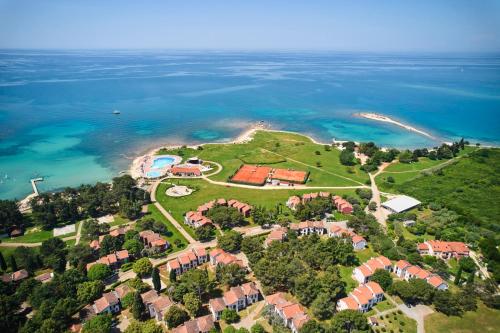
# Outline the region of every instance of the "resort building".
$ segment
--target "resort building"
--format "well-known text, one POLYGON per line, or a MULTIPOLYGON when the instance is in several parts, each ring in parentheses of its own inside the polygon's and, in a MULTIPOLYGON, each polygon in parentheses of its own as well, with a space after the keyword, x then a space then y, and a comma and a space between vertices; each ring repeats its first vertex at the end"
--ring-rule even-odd
POLYGON ((161 251, 165 250, 170 247, 170 244, 165 239, 164 240, 160 234, 156 233, 151 230, 147 230, 139 232, 140 241, 141 240, 146 248, 155 249, 159 251, 161 251))
POLYGON ((333 224, 329 227, 328 233, 328 237, 345 237, 350 240, 354 250, 363 250, 367 245, 367 241, 361 236, 357 235, 354 231, 340 227, 340 226, 333 224))
POLYGON ((291 302, 286 299, 284 294, 280 292, 273 294, 265 297, 265 301, 266 305, 271 307, 271 308, 283 321, 286 327, 288 327, 293 333, 297 333, 304 324, 310 319, 305 312, 304 308, 299 304, 295 302, 291 302))
POLYGON ((360 284, 364 284, 368 282, 373 274, 377 269, 382 269, 391 272, 392 268, 392 264, 390 260, 384 256, 380 256, 378 257, 369 259, 368 261, 359 266, 355 268, 353 272, 353 276, 360 284))
POLYGON ((381 206, 389 210, 390 212, 395 213, 399 213, 407 211, 421 204, 421 202, 414 198, 408 196, 400 195, 402 196, 397 196, 396 198, 389 200, 381 204, 381 206))
POLYGON ((102 257, 96 261, 91 263, 86 264, 86 269, 89 270, 93 265, 98 264, 103 264, 113 269, 117 269, 123 264, 129 261, 129 254, 127 250, 121 250, 102 257))
POLYGON ((298 205, 300 205, 302 202, 300 197, 298 196, 290 196, 286 203, 286 206, 290 209, 294 211, 297 209, 298 205))
POLYGON ((171 330, 172 333, 209 333, 214 327, 214 323, 213 319, 211 315, 206 315, 201 317, 195 318, 186 322, 179 326, 171 330))
POLYGON ((100 245, 105 236, 108 235, 112 237, 119 237, 123 239, 127 231, 131 230, 131 227, 127 225, 127 226, 117 228, 112 230, 108 233, 104 235, 100 235, 98 239, 99 240, 92 240, 89 244, 89 245, 92 249, 96 251, 100 250, 100 245))
POLYGON ((223 206, 232 207, 236 209, 247 219, 250 215, 252 210, 252 206, 234 199, 228 200, 222 198, 218 198, 220 199, 210 201, 204 204, 199 206, 195 211, 190 211, 185 214, 184 219, 184 223, 194 228, 198 228, 208 224, 212 224, 212 220, 206 216, 209 211, 213 208, 217 206, 223 206))
POLYGON ((169 273, 173 270, 177 274, 175 275, 180 275, 188 270, 195 268, 200 265, 204 263, 209 261, 209 256, 204 248, 195 248, 191 252, 185 253, 176 258, 171 260, 165 265, 159 268, 164 269, 169 273))
POLYGON ((230 181, 235 183, 239 183, 251 185, 262 186, 267 183, 271 183, 274 185, 284 185, 301 184, 305 183, 308 177, 309 173, 304 171, 299 171, 288 169, 279 169, 266 166, 246 165, 247 164, 241 166, 231 178, 230 181))
POLYGON ((372 281, 359 286, 350 293, 347 297, 340 299, 337 303, 337 311, 348 310, 356 310, 364 313, 370 310, 374 305, 383 300, 384 296, 384 292, 378 283, 372 281))
POLYGON ((209 308, 212 314, 213 320, 219 320, 222 314, 223 310, 227 308, 238 312, 244 309, 248 306, 258 301, 260 293, 257 287, 254 282, 250 282, 244 284, 240 286, 233 287, 228 291, 223 294, 223 297, 209 300, 209 308))
POLYGON ((216 248, 210 252, 210 261, 212 265, 216 266, 223 265, 236 264, 240 266, 241 267, 245 267, 243 261, 239 259, 234 255, 227 252, 222 249, 218 248, 216 248))
POLYGON ((271 242, 277 241, 281 242, 286 239, 287 235, 287 231, 288 229, 284 227, 282 227, 271 231, 264 242, 264 247, 268 247, 271 242))
POLYGON ((435 240, 430 240, 423 243, 418 244, 418 252, 422 255, 428 255, 438 257, 442 259, 446 259, 468 257, 470 251, 468 247, 465 243, 461 242, 451 242, 435 240))
POLYGON ((46 283, 51 281, 54 276, 54 273, 52 272, 48 272, 39 275, 35 277, 35 281, 36 280, 42 283, 46 283))
POLYGON ((173 176, 186 177, 198 177, 202 175, 202 173, 199 167, 197 166, 189 165, 191 166, 173 166, 169 171, 173 176))
POLYGON ((6 273, 2 275, 2 280, 4 283, 8 283, 13 282, 15 283, 20 281, 29 277, 29 274, 27 270, 23 269, 22 269, 12 273, 6 273))
POLYGON ((290 225, 290 229, 295 231, 297 232, 299 236, 308 235, 316 233, 316 234, 321 235, 326 234, 326 227, 325 222, 321 221, 301 221, 303 222, 295 223, 291 223, 290 225))
POLYGON ((435 288, 439 290, 444 290, 448 289, 448 284, 439 276, 419 267, 420 266, 412 265, 404 260, 399 260, 394 266, 394 273, 399 277, 407 281, 411 279, 420 279, 424 280, 435 288))
POLYGON ((198 228, 206 225, 210 225, 212 224, 212 220, 202 214, 201 212, 197 211, 190 211, 185 214, 184 219, 184 223, 194 228, 198 228))

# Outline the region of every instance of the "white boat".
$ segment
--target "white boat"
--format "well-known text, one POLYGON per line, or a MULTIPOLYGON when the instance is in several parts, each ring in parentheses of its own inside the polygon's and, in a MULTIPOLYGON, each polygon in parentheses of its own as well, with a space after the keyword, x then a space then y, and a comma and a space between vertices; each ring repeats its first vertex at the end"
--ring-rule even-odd
POLYGON ((119 114, 122 113, 118 110, 115 110, 114 109, 113 114, 119 114))

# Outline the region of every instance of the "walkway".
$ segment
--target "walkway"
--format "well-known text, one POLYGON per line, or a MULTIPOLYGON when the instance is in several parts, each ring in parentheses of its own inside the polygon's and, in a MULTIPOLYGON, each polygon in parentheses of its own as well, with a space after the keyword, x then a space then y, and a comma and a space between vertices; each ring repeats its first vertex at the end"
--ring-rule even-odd
MULTIPOLYGON (((371 182, 371 187, 372 195, 371 202, 375 202, 377 206, 376 211, 372 212, 371 213, 384 228, 386 228, 386 224, 387 214, 384 210, 381 205, 381 199, 380 192, 376 183, 376 177, 387 167, 392 163, 383 163, 375 174, 369 173, 369 175, 371 182)), ((365 208, 366 212, 369 211, 368 207, 365 208)))
POLYGON ((478 266, 482 276, 483 276, 483 279, 487 279, 490 278, 490 275, 487 269, 480 261, 477 255, 474 251, 471 250, 469 253, 470 256, 473 260, 477 266, 478 266))
POLYGON ((190 244, 196 243, 197 242, 173 217, 170 213, 168 213, 165 209, 160 203, 156 201, 156 193, 158 185, 160 184, 163 179, 156 181, 153 185, 151 189, 151 200, 154 204, 157 209, 173 224, 186 239, 190 244))

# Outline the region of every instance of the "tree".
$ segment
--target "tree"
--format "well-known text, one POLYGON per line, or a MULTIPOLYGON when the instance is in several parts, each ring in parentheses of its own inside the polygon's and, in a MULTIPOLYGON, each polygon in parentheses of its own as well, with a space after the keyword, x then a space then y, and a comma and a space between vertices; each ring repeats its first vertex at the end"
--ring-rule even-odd
POLYGON ((264 328, 261 324, 257 323, 255 323, 251 328, 251 333, 266 333, 265 329, 264 328))
POLYGON ((319 293, 315 300, 312 302, 311 306, 313 313, 318 319, 325 320, 329 318, 333 315, 334 311, 334 307, 335 303, 328 294, 324 293, 319 293))
POLYGON ((124 242, 123 247, 125 249, 132 255, 135 257, 139 257, 143 248, 143 243, 136 239, 129 239, 124 242))
POLYGON ((234 310, 227 308, 223 310, 221 315, 221 319, 230 324, 239 321, 240 318, 237 312, 234 310))
POLYGON ((6 295, 2 293, 0 295, 0 332, 12 333, 17 332, 19 324, 21 323, 21 318, 18 313, 19 307, 19 302, 13 296, 6 295))
POLYGON ((94 260, 94 256, 92 248, 87 245, 89 244, 82 244, 80 243, 70 248, 67 255, 67 259, 70 264, 74 267, 78 267, 79 265, 83 265, 93 261, 94 260))
POLYGON ((343 165, 350 166, 355 165, 355 157, 353 151, 352 151, 345 149, 340 153, 339 159, 341 164, 343 165))
POLYGON ((471 273, 477 270, 476 265, 472 258, 468 257, 464 257, 459 260, 459 264, 465 272, 471 273))
POLYGON ((0 230, 6 232, 10 231, 8 229, 13 227, 18 228, 23 228, 23 216, 18 208, 17 202, 14 200, 0 200, 0 230))
POLYGON ((304 324, 302 326, 299 330, 299 333, 322 333, 324 332, 324 328, 316 321, 311 319, 304 324))
POLYGON ((4 258, 3 254, 0 251, 0 268, 4 271, 8 270, 7 269, 7 265, 4 258))
POLYGON ((147 258, 142 258, 133 263, 133 271, 137 274, 142 277, 151 274, 152 270, 152 265, 149 259, 147 258))
POLYGON ((402 163, 410 163, 414 161, 413 157, 413 153, 411 151, 407 150, 403 151, 402 151, 399 156, 399 162, 402 163))
POLYGON ((52 268, 57 272, 63 272, 66 267, 66 256, 67 252, 66 249, 66 245, 62 239, 54 237, 42 242, 40 249, 40 253, 42 257, 45 264, 46 265, 52 268))
POLYGON ((462 272, 462 267, 463 266, 459 265, 454 281, 455 285, 459 285, 460 283, 462 272))
POLYGON ((162 333, 163 329, 159 325, 158 326, 154 320, 149 320, 144 322, 140 322, 135 320, 132 320, 132 321, 124 332, 127 333, 162 333))
POLYGON ((176 282, 177 276, 176 271, 172 269, 169 274, 169 281, 172 282, 176 282))
POLYGON ((125 296, 121 298, 120 302, 122 306, 124 309, 128 308, 132 305, 134 301, 134 297, 135 293, 134 292, 130 292, 125 295, 125 296))
POLYGON ((103 280, 107 278, 107 277, 111 275, 111 270, 107 265, 99 263, 92 265, 89 269, 87 273, 87 277, 91 280, 93 281, 98 280, 103 280))
POLYGON ((14 255, 11 255, 10 258, 10 266, 12 270, 13 271, 17 271, 18 269, 18 268, 14 255))
POLYGON ((93 240, 98 239, 99 234, 105 233, 109 231, 109 224, 105 223, 101 224, 99 224, 97 220, 93 219, 89 219, 85 221, 84 221, 82 225, 81 236, 82 237, 87 240, 93 240))
POLYGON ((17 260, 17 264, 25 269, 29 272, 32 273, 41 266, 40 265, 37 255, 36 251, 32 248, 21 246, 15 249, 13 254, 17 260))
POLYGON ((383 290, 387 290, 392 284, 393 283, 393 279, 391 275, 388 271, 381 269, 377 269, 374 273, 371 278, 371 281, 377 282, 382 288, 383 290))
POLYGON ((210 281, 207 270, 196 269, 194 270, 190 270, 181 275, 180 279, 180 283, 177 284, 177 286, 183 288, 189 292, 195 292, 200 298, 204 293, 208 293, 212 290, 213 285, 212 281, 210 281))
POLYGON ((112 316, 109 314, 105 314, 101 315, 98 315, 92 318, 86 322, 83 326, 82 332, 85 333, 108 333, 111 331, 112 325, 112 316))
POLYGON ((333 317, 330 328, 331 328, 330 332, 331 331, 338 333, 363 332, 369 332, 369 326, 367 321, 364 315, 358 311, 354 310, 345 310, 337 313, 333 317))
POLYGON ((207 241, 213 238, 215 233, 215 229, 212 224, 207 224, 200 227, 196 228, 195 233, 197 239, 203 242, 207 241))
POLYGON ((77 297, 78 301, 85 304, 90 302, 96 299, 101 295, 104 290, 104 285, 101 280, 94 281, 84 282, 77 287, 77 297))
POLYGON ((221 206, 217 206, 213 208, 208 212, 208 216, 212 221, 212 222, 218 225, 223 229, 226 229, 243 224, 244 218, 243 216, 236 208, 232 207, 221 206))
POLYGON ((184 295, 183 298, 184 305, 186 309, 192 317, 196 317, 196 316, 199 312, 202 306, 202 304, 201 300, 197 294, 191 292, 184 295))
POLYGON ((216 267, 216 278, 218 282, 224 285, 232 286, 236 286, 241 284, 244 282, 246 274, 246 270, 238 265, 236 264, 231 264, 227 265, 220 265, 216 267))
POLYGON ((189 317, 188 313, 179 307, 175 305, 174 305, 170 307, 165 315, 165 318, 164 318, 167 323, 168 328, 171 329, 180 325, 189 319, 189 317))
POLYGON ((154 289, 158 292, 160 292, 161 288, 161 282, 158 268, 154 267, 152 270, 152 281, 154 289))
POLYGON ((238 333, 237 329, 234 326, 230 325, 226 327, 225 327, 223 331, 223 333, 238 333))
POLYGON ((238 232, 231 230, 224 233, 224 235, 217 236, 217 243, 219 248, 221 248, 226 251, 231 252, 235 252, 240 250, 242 241, 243 239, 242 235, 238 232))
POLYGON ((136 291, 134 294, 134 298, 131 309, 134 319, 138 320, 142 320, 145 318, 146 314, 146 308, 141 297, 140 293, 136 291))
POLYGON ((457 297, 450 292, 451 291, 445 290, 447 291, 439 291, 434 295, 434 299, 433 303, 437 311, 441 312, 447 315, 453 315, 458 316, 462 314, 462 310, 458 301, 457 297))

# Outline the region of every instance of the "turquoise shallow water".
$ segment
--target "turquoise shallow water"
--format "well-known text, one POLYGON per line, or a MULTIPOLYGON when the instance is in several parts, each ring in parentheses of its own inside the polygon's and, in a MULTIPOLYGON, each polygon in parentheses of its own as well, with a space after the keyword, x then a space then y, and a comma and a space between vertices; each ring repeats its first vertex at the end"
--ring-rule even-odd
POLYGON ((149 148, 167 143, 185 143, 211 141, 227 141, 236 136, 251 122, 265 120, 277 128, 305 133, 325 141, 335 139, 371 140, 385 146, 406 147, 433 146, 436 142, 394 126, 352 117, 355 112, 375 112, 385 114, 430 132, 442 140, 465 138, 495 145, 500 142, 500 57, 496 55, 473 56, 397 55, 307 53, 265 53, 191 52, 27 51, 0 51, 0 198, 21 198, 32 191, 28 179, 41 176, 46 180, 40 184, 42 191, 91 182, 105 181, 127 168, 133 157, 149 148), (121 115, 114 115, 112 110, 120 110, 121 115))

